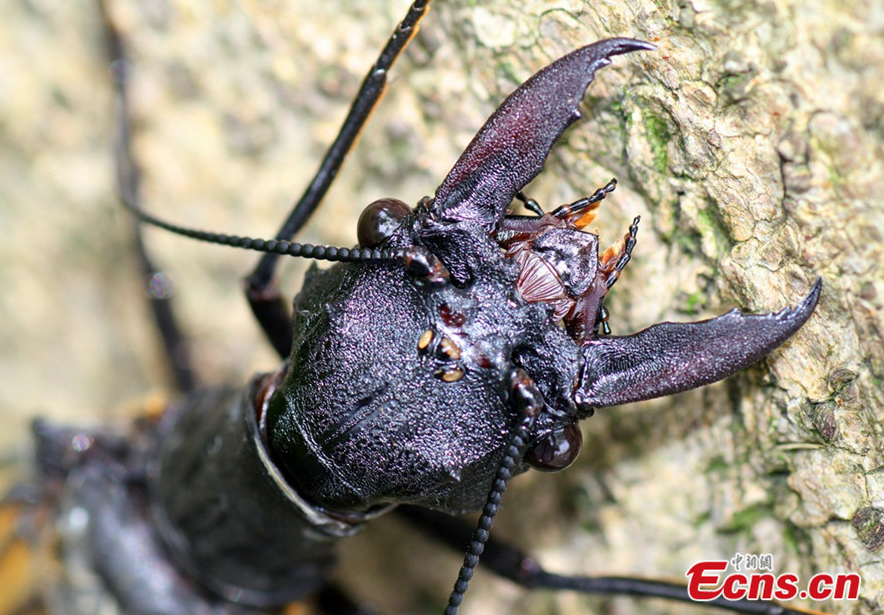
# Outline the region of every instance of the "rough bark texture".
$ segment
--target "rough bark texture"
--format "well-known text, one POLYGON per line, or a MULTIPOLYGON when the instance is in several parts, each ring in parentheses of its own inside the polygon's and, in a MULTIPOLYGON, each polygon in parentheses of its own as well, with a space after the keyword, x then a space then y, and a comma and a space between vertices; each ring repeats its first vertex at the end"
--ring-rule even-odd
MULTIPOLYGON (((882 251, 884 174, 884 5, 873 2, 590 2, 438 1, 397 69, 389 93, 303 240, 353 244, 356 217, 364 204, 387 194, 412 202, 432 192, 476 129, 506 93, 547 62, 576 46, 609 36, 633 36, 658 43, 659 51, 621 58, 599 74, 585 102, 585 120, 570 131, 529 193, 547 206, 570 201, 617 175, 621 186, 602 206, 601 234, 612 240, 642 214, 639 246, 609 305, 615 333, 626 333, 663 320, 699 320, 738 306, 748 311, 775 311, 802 298, 818 275, 824 278, 823 298, 811 322, 768 360, 728 381, 676 397, 601 412, 585 424, 586 447, 579 463, 560 476, 528 475, 508 495, 498 534, 531 549, 552 569, 577 573, 617 572, 680 577, 698 559, 728 559, 736 553, 771 553, 776 571, 795 571, 804 582, 815 572, 858 572, 862 578, 862 601, 817 605, 836 613, 878 613, 884 596, 884 442, 881 429, 884 372, 882 251)), ((115 207, 109 144, 111 99, 96 5, 90 2, 11 0, 0 11, 0 218, 5 233, 0 249, 3 451, 19 450, 26 418, 37 414, 99 421, 120 415, 151 390, 162 390, 165 377, 127 249, 128 219, 115 207)), ((138 155, 144 167, 146 201, 152 210, 182 222, 243 234, 269 235, 328 144, 365 69, 406 7, 405 1, 281 3, 120 2, 110 3, 133 51, 138 155)), ((275 365, 239 296, 239 280, 255 258, 151 232, 151 249, 173 274, 184 324, 191 331, 204 382, 244 382, 249 373, 275 365)), ((436 612, 454 577, 460 557, 444 555, 395 523, 384 521, 356 541, 344 559, 345 582, 389 612, 436 612)), ((480 572, 463 613, 681 613, 685 607, 521 592, 480 572)), ((301 265, 287 264, 283 282, 290 294, 299 286, 301 265)))

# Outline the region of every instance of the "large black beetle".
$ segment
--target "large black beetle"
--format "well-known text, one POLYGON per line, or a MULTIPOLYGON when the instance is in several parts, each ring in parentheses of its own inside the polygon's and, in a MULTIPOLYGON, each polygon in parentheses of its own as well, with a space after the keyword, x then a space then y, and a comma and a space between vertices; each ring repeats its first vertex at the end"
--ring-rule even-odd
MULTIPOLYGON (((744 315, 736 311, 701 323, 656 325, 631 336, 608 336, 603 299, 627 263, 637 240, 638 218, 613 247, 599 252, 599 237, 583 230, 615 183, 548 213, 520 217, 507 213, 515 198, 537 207, 520 192, 540 171, 557 138, 580 116, 578 106, 595 73, 617 55, 653 47, 630 38, 609 39, 578 49, 543 69, 514 92, 480 130, 434 194, 411 208, 392 198, 371 204, 360 222, 360 247, 351 249, 293 244, 286 239, 303 221, 286 225, 277 240, 267 241, 188 230, 161 221, 139 210, 137 172, 128 141, 125 71, 120 40, 109 23, 110 46, 117 65, 122 126, 118 154, 122 200, 148 222, 199 239, 261 251, 342 262, 326 270, 311 270, 295 302, 290 331, 279 334, 279 319, 264 309, 272 302, 264 274, 249 278, 249 293, 261 323, 288 358, 277 373, 256 376, 244 392, 193 392, 155 424, 141 423, 138 437, 122 440, 99 431, 84 432, 37 423, 38 463, 47 479, 67 487, 57 507, 65 515, 77 510, 86 515, 84 536, 61 546, 91 562, 101 589, 66 586, 69 597, 97 591, 129 613, 238 612, 267 608, 305 596, 326 584, 336 542, 396 505, 410 504, 450 514, 486 507, 449 610, 456 610, 509 476, 529 469, 560 470, 571 463, 581 447, 577 423, 598 408, 671 394, 717 381, 753 363, 791 336, 811 315, 819 297, 820 282, 796 308, 769 315, 744 315)), ((366 83, 387 70, 425 10, 426 2, 415 3, 366 83)), ((543 585, 540 574, 525 579, 518 560, 511 576, 528 585, 543 585)), ((304 199, 293 217, 309 215, 322 194, 304 199)), ((368 115, 353 105, 358 126, 368 115)))
POLYGON ((662 396, 707 384, 748 366, 777 346, 802 325, 816 304, 818 287, 799 308, 774 316, 745 316, 734 313, 701 324, 660 324, 631 337, 607 337, 597 332, 602 300, 630 254, 636 229, 628 233, 617 249, 599 255, 598 238, 574 224, 584 212, 552 213, 534 218, 505 216, 517 193, 538 173, 552 145, 568 125, 579 117, 577 106, 596 69, 607 64, 611 56, 651 47, 630 39, 610 39, 574 51, 534 76, 507 99, 479 132, 435 194, 412 213, 403 214, 400 225, 372 246, 404 252, 420 249, 439 261, 432 271, 411 273, 401 264, 342 264, 310 276, 295 304, 294 343, 287 376, 270 401, 266 423, 268 445, 288 477, 325 508, 351 512, 391 503, 415 503, 457 513, 480 506, 513 423, 508 380, 514 367, 524 369, 544 404, 528 447, 534 451, 560 449, 553 461, 529 454, 537 466, 562 467, 577 454, 574 424, 598 407, 662 396))

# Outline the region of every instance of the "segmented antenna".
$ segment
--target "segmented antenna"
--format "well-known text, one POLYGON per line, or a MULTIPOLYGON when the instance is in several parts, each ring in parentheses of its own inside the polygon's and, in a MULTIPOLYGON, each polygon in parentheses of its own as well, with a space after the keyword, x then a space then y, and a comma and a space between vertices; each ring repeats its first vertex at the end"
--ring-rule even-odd
POLYGON ((524 455, 530 433, 538 413, 529 408, 519 418, 497 472, 471 540, 445 610, 443 615, 456 615, 489 538, 494 518, 499 511, 501 499, 513 474, 513 469, 517 459, 521 459, 524 455))
POLYGON ((228 246, 247 250, 336 262, 379 262, 402 261, 404 257, 404 250, 398 250, 357 247, 351 248, 309 244, 279 240, 270 240, 205 231, 177 225, 162 220, 134 206, 122 197, 123 204, 143 222, 179 235, 213 244, 228 246))
POLYGON ((110 19, 106 19, 106 28, 111 55, 114 59, 111 70, 116 93, 116 102, 119 128, 115 145, 117 164, 117 186, 119 198, 123 205, 142 222, 165 230, 172 233, 200 241, 254 251, 337 262, 379 262, 400 261, 404 259, 404 251, 398 250, 357 247, 352 248, 307 244, 282 240, 270 240, 206 231, 170 223, 145 211, 138 202, 140 171, 132 153, 129 115, 130 111, 128 97, 128 66, 120 38, 110 19))

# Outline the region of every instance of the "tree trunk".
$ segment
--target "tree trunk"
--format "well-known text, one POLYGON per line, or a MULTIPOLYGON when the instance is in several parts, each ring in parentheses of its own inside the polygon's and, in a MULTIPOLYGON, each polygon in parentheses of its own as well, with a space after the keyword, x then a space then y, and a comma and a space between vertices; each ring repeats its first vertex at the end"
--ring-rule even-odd
MULTIPOLYGON (((824 293, 815 314, 797 335, 760 364, 722 383, 661 400, 601 411, 584 425, 585 449, 577 464, 561 475, 523 475, 506 498, 496 534, 532 550, 550 569, 573 574, 626 573, 681 578, 695 561, 772 553, 775 572, 796 572, 803 583, 815 572, 859 572, 862 600, 815 605, 834 613, 875 613, 884 590, 884 443, 881 432, 884 370, 882 253, 884 174, 884 4, 854 2, 690 3, 436 0, 420 34, 395 67, 387 96, 302 240, 353 245, 356 218, 364 205, 384 195, 413 202, 433 192, 472 135, 507 93, 545 64, 578 46, 609 36, 629 36, 657 43, 658 51, 625 55, 598 74, 584 102, 584 120, 571 128, 528 193, 547 207, 575 200, 617 176, 620 186, 602 205, 598 223, 603 244, 614 243, 635 215, 643 216, 638 245, 608 304, 614 334, 627 334, 664 320, 701 320, 737 307, 746 312, 770 312, 797 303, 821 275, 824 293)), ((20 435, 27 415, 105 418, 120 414, 119 404, 162 384, 163 373, 126 246, 129 220, 115 206, 110 153, 111 99, 97 9, 92 4, 40 1, 7 6, 2 34, 12 44, 3 78, 0 189, 5 232, 0 268, 4 382, 0 383, 0 407, 13 414, 20 435)), ((406 1, 237 4, 182 2, 137 3, 121 0, 109 3, 132 51, 137 155, 144 168, 146 202, 151 210, 182 223, 233 233, 269 237, 313 171, 371 61, 405 10, 406 1)), ((191 330, 201 378, 207 383, 244 382, 250 372, 275 365, 241 299, 239 281, 255 258, 151 232, 151 249, 176 277, 181 316, 191 330)), ((455 577, 459 555, 445 556, 395 522, 387 519, 345 548, 343 581, 390 612, 436 612, 455 577)), ((480 572, 461 612, 682 613, 684 607, 525 593, 480 572)), ((286 265, 283 284, 291 295, 300 285, 303 263, 286 265)))

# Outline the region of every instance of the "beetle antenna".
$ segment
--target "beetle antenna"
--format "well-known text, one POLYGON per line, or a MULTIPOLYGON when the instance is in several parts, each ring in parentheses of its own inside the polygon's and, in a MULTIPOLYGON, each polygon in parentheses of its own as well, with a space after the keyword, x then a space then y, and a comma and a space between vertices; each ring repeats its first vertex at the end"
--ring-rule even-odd
MULTIPOLYGON (((142 226, 133 218, 131 236, 132 246, 143 278, 148 281, 148 302, 175 384, 180 391, 185 392, 195 388, 197 382, 186 338, 173 311, 172 298, 167 290, 163 273, 153 260, 143 238, 142 226)), ((140 172, 132 162, 130 149, 117 147, 115 153, 115 167, 117 171, 118 193, 126 195, 130 202, 137 203, 140 197, 139 189, 140 172)), ((124 63, 121 38, 112 21, 106 3, 102 0, 99 4, 104 26, 104 38, 111 64, 111 72, 116 73, 124 63)), ((128 115, 120 114, 118 118, 119 140, 128 142, 130 128, 128 115)), ((126 92, 118 92, 122 107, 126 105, 126 92)))
POLYGON ((516 367, 511 374, 512 391, 511 400, 518 411, 517 423, 514 428, 497 471, 475 530, 473 534, 456 581, 443 615, 456 615, 489 538, 494 519, 500 508, 501 499, 513 475, 513 471, 516 461, 523 458, 529 437, 535 421, 543 406, 542 398, 534 383, 524 370, 516 367))
POLYGON ((523 415, 511 438, 501 462, 469 545, 462 565, 450 596, 444 615, 456 615, 483 552, 485 544, 489 538, 494 518, 499 510, 502 497, 513 474, 513 468, 516 462, 524 453, 530 430, 533 425, 535 416, 523 415))
POLYGON ((128 66, 122 44, 108 19, 108 28, 110 33, 111 53, 114 58, 111 69, 116 95, 116 107, 118 131, 115 143, 115 156, 117 163, 117 191, 120 202, 142 222, 165 230, 172 233, 200 241, 255 251, 337 262, 379 262, 402 261, 405 256, 404 250, 396 250, 358 247, 351 248, 306 244, 281 240, 269 240, 205 231, 171 223, 146 212, 139 204, 139 188, 141 173, 132 153, 130 126, 130 110, 128 94, 128 66))
POLYGON ((254 251, 336 262, 379 262, 404 261, 405 251, 399 250, 357 247, 351 248, 293 242, 281 240, 265 240, 265 239, 211 232, 173 224, 158 218, 134 206, 121 197, 122 203, 143 222, 179 235, 204 242, 254 251))

